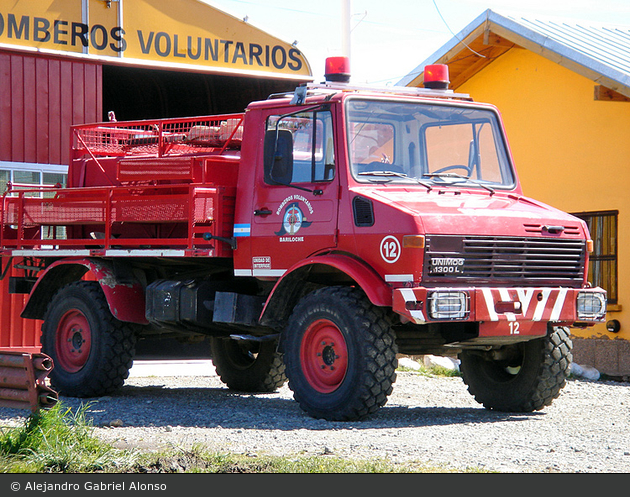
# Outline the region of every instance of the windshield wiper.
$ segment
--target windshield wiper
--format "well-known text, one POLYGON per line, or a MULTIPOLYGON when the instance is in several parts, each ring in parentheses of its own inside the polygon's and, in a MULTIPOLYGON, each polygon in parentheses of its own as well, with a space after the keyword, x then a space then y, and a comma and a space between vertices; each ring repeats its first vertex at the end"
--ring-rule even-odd
POLYGON ((423 186, 429 191, 433 190, 432 186, 414 177, 410 177, 406 174, 387 170, 380 171, 366 171, 358 173, 359 176, 365 176, 369 175, 386 177, 391 176, 397 177, 414 181, 423 186))
POLYGON ((468 176, 464 176, 456 173, 434 173, 432 174, 423 174, 423 177, 449 178, 460 179, 465 181, 470 182, 487 190, 491 195, 495 194, 495 190, 489 186, 477 180, 472 179, 468 176))

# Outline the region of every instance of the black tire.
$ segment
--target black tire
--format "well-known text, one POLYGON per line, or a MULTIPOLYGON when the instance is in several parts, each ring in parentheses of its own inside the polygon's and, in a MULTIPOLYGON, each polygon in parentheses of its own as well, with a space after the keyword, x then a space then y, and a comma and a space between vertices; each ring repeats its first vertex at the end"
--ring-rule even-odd
POLYGON ((348 287, 328 287, 313 292, 303 297, 294 310, 282 337, 283 349, 289 385, 299 406, 312 417, 335 421, 360 420, 374 413, 386 403, 395 383, 397 363, 395 338, 385 311, 379 307, 373 306, 360 290, 348 287))
POLYGON ((507 354, 502 354, 502 359, 493 360, 490 352, 464 351, 459 355, 463 380, 468 386, 468 390, 485 408, 504 412, 534 412, 550 405, 559 395, 570 373, 570 367, 572 360, 572 344, 567 327, 555 327, 546 337, 511 346, 507 354))
POLYGON ((48 307, 42 327, 42 352, 50 356, 53 360, 54 367, 49 375, 52 387, 61 394, 72 397, 92 397, 106 395, 120 388, 129 374, 135 351, 137 325, 118 321, 111 313, 102 290, 97 282, 79 281, 61 288, 54 296, 48 307))
POLYGON ((238 340, 212 337, 211 342, 211 353, 213 363, 220 378, 230 389, 243 392, 274 392, 286 382, 285 367, 282 356, 277 350, 277 340, 259 342, 238 340))

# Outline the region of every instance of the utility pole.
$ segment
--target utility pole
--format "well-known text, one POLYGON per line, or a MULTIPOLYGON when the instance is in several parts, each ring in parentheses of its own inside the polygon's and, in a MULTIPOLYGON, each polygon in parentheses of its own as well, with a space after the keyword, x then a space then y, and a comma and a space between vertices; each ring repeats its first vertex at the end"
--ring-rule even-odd
POLYGON ((342 6, 342 51, 342 55, 348 58, 351 64, 351 0, 341 0, 342 6))

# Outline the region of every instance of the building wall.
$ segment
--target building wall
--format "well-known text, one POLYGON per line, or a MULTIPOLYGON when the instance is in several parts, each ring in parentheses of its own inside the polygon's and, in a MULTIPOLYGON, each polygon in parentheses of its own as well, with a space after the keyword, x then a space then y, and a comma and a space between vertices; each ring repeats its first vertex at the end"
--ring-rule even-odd
MULTIPOLYGON (((594 101, 594 82, 543 57, 525 49, 511 49, 455 90, 469 94, 476 100, 494 103, 501 111, 515 162, 525 195, 532 197, 569 212, 618 210, 618 305, 609 307, 608 319, 618 319, 622 325, 619 333, 609 333, 603 324, 584 330, 573 330, 574 337, 630 340, 630 313, 623 311, 624 304, 630 306, 630 282, 627 277, 630 258, 630 196, 628 192, 630 173, 630 142, 627 138, 630 119, 630 102, 594 101)), ((630 359, 619 356, 617 365, 601 366, 612 374, 630 374, 630 359)))
MULTIPOLYGON (((57 58, 0 50, 0 155, 0 185, 3 191, 12 169, 21 172, 20 181, 31 183, 31 179, 25 180, 28 171, 37 176, 37 184, 41 183, 42 171, 54 171, 55 181, 59 180, 69 161, 70 126, 74 124, 99 121, 102 117, 102 98, 101 65, 83 61, 73 61, 57 58)), ((0 321, 2 328, 0 335, 0 348, 30 352, 39 352, 41 321, 20 319, 20 314, 26 300, 26 295, 8 295, 9 276, 22 274, 21 270, 10 268, 0 282, 0 321)), ((14 266, 17 261, 2 257, 2 271, 9 265, 14 266)))

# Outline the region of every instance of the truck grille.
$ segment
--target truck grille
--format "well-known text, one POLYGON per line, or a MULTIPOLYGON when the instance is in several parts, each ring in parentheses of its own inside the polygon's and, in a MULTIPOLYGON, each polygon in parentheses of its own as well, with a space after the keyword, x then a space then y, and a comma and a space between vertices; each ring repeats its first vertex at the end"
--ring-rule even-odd
POLYGON ((427 235, 424 268, 424 281, 437 283, 470 282, 499 282, 503 284, 511 282, 528 286, 563 283, 578 287, 583 280, 586 255, 586 246, 583 240, 571 239, 532 237, 451 236, 437 235, 427 235))

